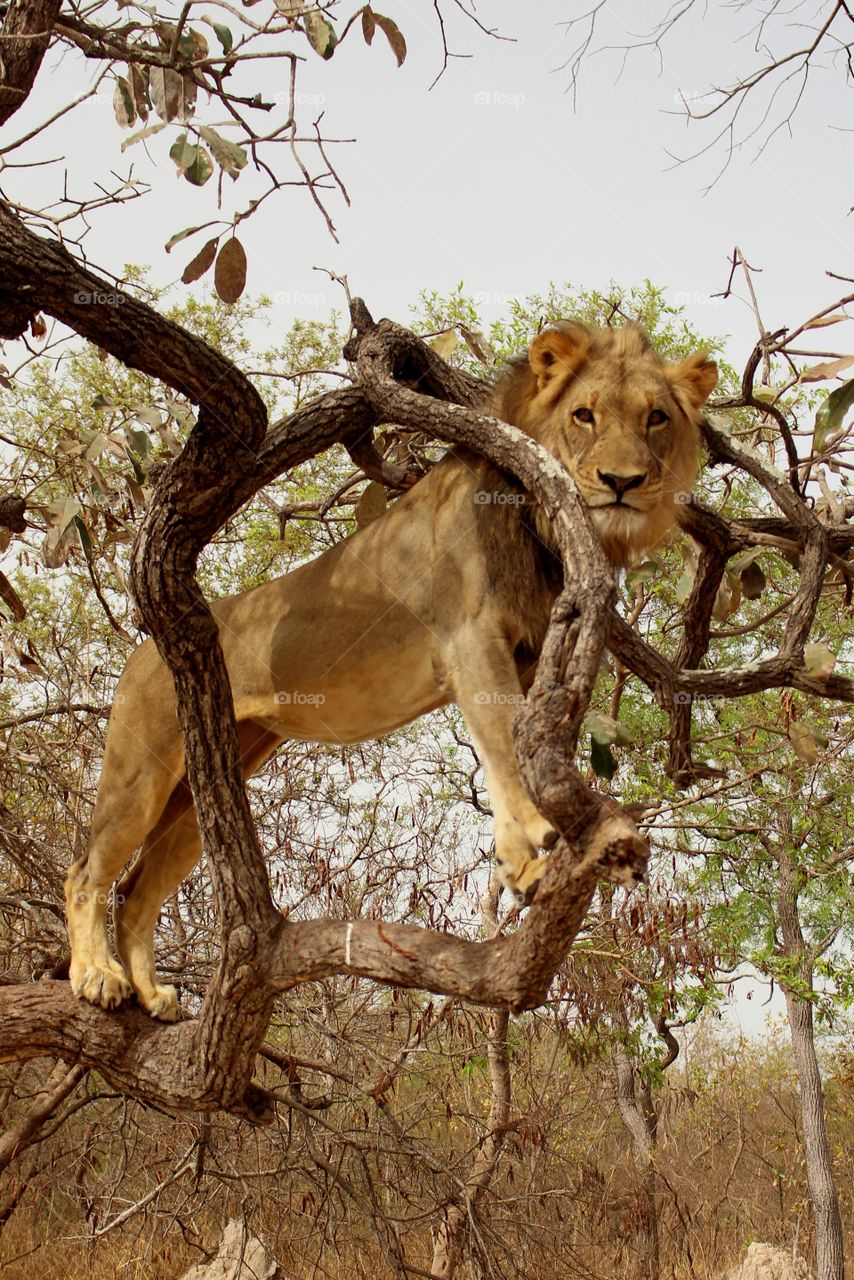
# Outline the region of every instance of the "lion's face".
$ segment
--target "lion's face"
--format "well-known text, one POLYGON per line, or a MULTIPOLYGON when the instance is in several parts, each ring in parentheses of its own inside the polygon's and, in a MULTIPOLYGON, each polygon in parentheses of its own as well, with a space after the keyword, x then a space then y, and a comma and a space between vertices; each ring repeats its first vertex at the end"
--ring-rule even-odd
POLYGON ((676 505, 693 487, 697 476, 699 446, 698 413, 717 381, 717 368, 701 351, 678 365, 666 365, 651 348, 643 332, 632 324, 618 330, 592 330, 571 322, 538 335, 529 349, 527 367, 517 366, 499 399, 499 412, 509 408, 514 421, 547 446, 570 471, 590 512, 610 562, 622 567, 666 540, 676 523, 676 505))

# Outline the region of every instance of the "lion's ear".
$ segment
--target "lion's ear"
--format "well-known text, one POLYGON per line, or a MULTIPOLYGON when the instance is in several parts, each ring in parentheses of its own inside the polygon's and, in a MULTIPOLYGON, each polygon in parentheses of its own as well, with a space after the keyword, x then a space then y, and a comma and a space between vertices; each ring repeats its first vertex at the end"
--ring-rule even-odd
POLYGON ((537 336, 531 344, 528 355, 529 365, 536 376, 539 392, 554 382, 554 390, 561 389, 564 384, 582 365, 590 350, 591 340, 589 332, 580 324, 567 324, 558 329, 548 329, 537 336))
POLYGON ((667 368, 667 376, 677 397, 686 400, 691 409, 699 409, 705 402, 718 382, 718 367, 714 361, 709 359, 706 352, 701 350, 695 353, 679 364, 667 368))

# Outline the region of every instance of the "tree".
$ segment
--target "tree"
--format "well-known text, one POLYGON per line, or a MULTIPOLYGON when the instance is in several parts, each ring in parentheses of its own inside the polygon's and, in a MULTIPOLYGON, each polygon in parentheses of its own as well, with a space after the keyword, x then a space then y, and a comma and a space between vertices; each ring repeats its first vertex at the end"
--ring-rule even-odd
MULTIPOLYGON (((841 320, 849 294, 790 332, 763 333, 740 380, 726 389, 704 434, 711 462, 724 468, 727 514, 686 502, 683 524, 702 550, 683 567, 681 620, 653 561, 639 567, 630 586, 658 605, 648 620, 616 609, 617 590, 571 483, 530 439, 480 412, 486 382, 390 322, 375 325, 363 304, 352 303, 347 386, 300 399, 287 419, 272 428, 258 387, 227 354, 142 300, 139 286, 116 287, 87 267, 63 244, 32 231, 24 210, 0 206, 0 332, 9 339, 45 337, 43 312, 147 380, 145 403, 128 414, 168 444, 181 420, 192 428, 183 447, 160 473, 145 472, 146 444, 123 425, 124 442, 96 432, 79 459, 101 491, 112 443, 141 468, 127 496, 144 511, 129 574, 140 615, 177 678, 188 768, 214 889, 220 946, 193 1018, 171 1028, 154 1026, 131 1009, 114 1016, 75 1004, 62 982, 12 983, 0 991, 0 1053, 18 1062, 52 1053, 98 1071, 109 1088, 169 1109, 207 1114, 222 1108, 263 1121, 275 1100, 303 1108, 299 1088, 266 1087, 254 1079, 257 1055, 298 1073, 302 1066, 267 1037, 277 997, 319 977, 366 978, 397 988, 424 988, 502 1010, 536 1007, 544 1001, 602 880, 639 873, 648 852, 637 832, 638 807, 625 808, 573 763, 579 736, 592 739, 591 764, 601 780, 613 777, 621 750, 620 711, 586 720, 606 645, 617 663, 617 686, 636 680, 650 725, 669 719, 668 767, 673 783, 715 790, 718 765, 704 754, 705 698, 742 698, 776 688, 845 703, 854 699, 854 684, 807 647, 814 620, 826 593, 847 589, 853 505, 831 493, 822 510, 811 505, 828 465, 845 468, 852 383, 814 403, 802 383, 832 379, 844 368, 844 352, 804 367, 803 334, 841 320), (282 918, 272 898, 238 765, 236 737, 216 628, 197 580, 197 559, 208 543, 265 484, 340 442, 363 474, 394 496, 413 479, 395 455, 401 437, 462 443, 518 477, 552 522, 566 570, 534 688, 517 724, 517 750, 531 794, 567 838, 558 846, 537 902, 519 928, 482 941, 383 918, 282 918), (798 558, 797 570, 766 615, 751 616, 746 631, 762 648, 728 652, 732 662, 702 666, 716 640, 711 625, 762 593, 755 562, 769 547, 798 558), (755 382, 773 359, 791 374, 781 387, 755 382), (786 474, 773 465, 779 448, 786 474)), ((192 30, 151 18, 141 34, 64 21, 57 5, 13 5, 4 19, 13 52, 4 62, 3 107, 7 120, 32 90, 50 35, 99 59, 126 58, 131 69, 116 90, 120 115, 153 106, 167 123, 194 110, 192 85, 210 87, 226 111, 241 106, 218 78, 237 42, 215 30, 224 56, 212 58, 192 30)), ((86 576, 114 635, 127 640, 132 623, 101 583, 83 503, 54 512, 47 553, 58 562, 77 538, 86 576)), ((495 1175, 506 1103, 501 1090, 503 1014, 498 1013, 489 1034, 494 1056, 490 1146, 464 1186, 472 1202, 495 1175)), ((218 163, 226 177, 242 170, 239 154, 200 128, 175 142, 178 168, 191 183, 218 163)), ((405 1271, 407 1250, 396 1229, 320 1151, 312 1165, 378 1223, 376 1239, 388 1266, 405 1271)), ((202 250, 188 275, 213 264, 221 298, 233 303, 243 290, 240 250, 233 238, 202 250)), ((475 1211, 442 1194, 448 1212, 430 1264, 448 1277, 475 1211)), ((303 8, 257 33, 302 35, 322 55, 332 51, 329 19, 303 8)), ((31 1135, 80 1082, 60 1072, 34 1104, 22 1130, 31 1135)), ((35 861, 23 822, 4 839, 11 865, 31 872, 35 861)), ((76 727, 65 742, 52 804, 67 803, 71 761, 81 750, 76 727)), ((805 721, 788 719, 787 738, 794 751, 818 753, 820 741, 805 721)), ((486 368, 492 358, 475 325, 455 317, 453 328, 486 368)), ((645 807, 669 785, 646 761, 637 760, 645 807)), ((21 532, 22 510, 14 495, 4 508, 10 535, 21 532)), ((397 53, 396 36, 371 10, 361 10, 364 31, 378 24, 397 53)), ((128 533, 133 521, 110 516, 103 541, 128 533)), ((205 1145, 201 1136, 177 1163, 182 1178, 205 1145)), ((71 699, 71 689, 60 691, 60 707, 105 706, 71 699)), ((603 318, 613 321, 633 308, 616 299, 603 318)), ((14 613, 21 599, 9 582, 3 598, 14 613)), ((21 648, 14 661, 39 665, 38 654, 21 648)), ((318 855, 315 893, 325 888, 323 855, 318 855)), ((82 839, 80 807, 68 825, 82 839)), ((22 725, 30 709, 17 706, 12 719, 22 725)), ((383 911, 395 915, 394 894, 382 900, 383 911)), ((262 141, 250 130, 244 151, 262 141)))

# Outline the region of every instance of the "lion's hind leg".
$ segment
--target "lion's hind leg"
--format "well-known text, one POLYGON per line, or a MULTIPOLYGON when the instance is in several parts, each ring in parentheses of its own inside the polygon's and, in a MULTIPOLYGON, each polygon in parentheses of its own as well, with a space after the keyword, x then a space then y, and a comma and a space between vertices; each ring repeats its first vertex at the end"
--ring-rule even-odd
MULTIPOLYGON (((183 779, 175 788, 157 824, 146 838, 138 859, 116 892, 116 939, 118 951, 127 969, 139 1002, 152 1016, 165 1021, 174 1021, 179 1010, 176 987, 158 981, 154 960, 154 932, 162 905, 191 871, 200 856, 201 841, 190 789, 183 779)), ((238 723, 238 739, 244 775, 252 774, 274 751, 282 739, 253 720, 238 723)))
POLYGON ((182 782, 176 788, 154 830, 147 836, 137 861, 116 891, 116 945, 140 1004, 152 1016, 165 1021, 173 1021, 177 1018, 178 1002, 176 987, 158 982, 154 959, 154 931, 163 903, 192 869, 200 855, 200 837, 191 795, 186 783, 182 782))
POLYGON ((125 814, 125 821, 103 821, 97 824, 88 853, 71 866, 65 885, 67 922, 71 949, 70 982, 75 994, 107 1009, 115 1007, 133 991, 122 965, 112 955, 108 933, 108 907, 112 886, 121 869, 139 842, 140 828, 132 812, 125 814))

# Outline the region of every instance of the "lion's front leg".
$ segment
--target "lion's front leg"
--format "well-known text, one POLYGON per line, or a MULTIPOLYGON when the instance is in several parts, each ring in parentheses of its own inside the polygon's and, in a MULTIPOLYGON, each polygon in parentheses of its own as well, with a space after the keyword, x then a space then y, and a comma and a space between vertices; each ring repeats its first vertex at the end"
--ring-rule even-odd
POLYGON ((558 837, 549 821, 538 811, 529 796, 519 772, 512 735, 513 719, 524 698, 512 654, 502 637, 494 637, 488 641, 470 631, 456 640, 455 658, 448 675, 457 702, 465 717, 483 765, 493 811, 497 863, 500 878, 520 904, 530 902, 546 866, 546 860, 537 851, 550 848, 558 837))

